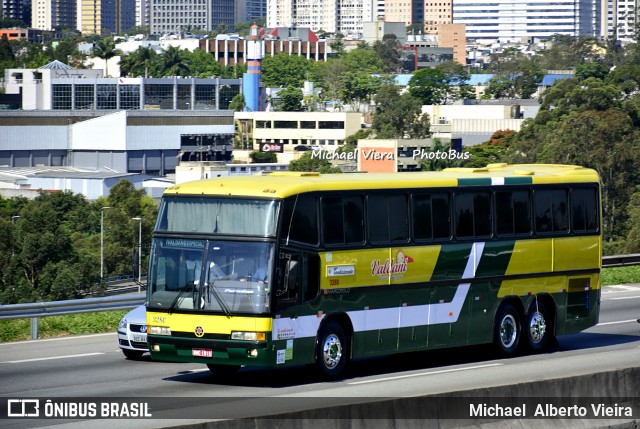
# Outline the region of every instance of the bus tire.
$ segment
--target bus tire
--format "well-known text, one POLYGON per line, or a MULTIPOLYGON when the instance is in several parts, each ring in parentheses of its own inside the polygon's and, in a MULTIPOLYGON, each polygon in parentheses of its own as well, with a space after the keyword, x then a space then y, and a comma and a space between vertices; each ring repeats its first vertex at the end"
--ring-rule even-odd
POLYGON ((526 339, 526 343, 529 350, 533 352, 540 352, 546 349, 549 344, 550 338, 552 335, 549 313, 542 301, 538 300, 536 304, 535 300, 531 305, 525 319, 525 323, 523 325, 523 334, 526 339))
POLYGON ((494 327, 494 341, 500 353, 505 356, 511 356, 515 354, 520 340, 521 332, 522 332, 519 314, 512 304, 506 303, 500 307, 496 315, 494 327))
POLYGON ((349 359, 349 347, 348 338, 344 330, 340 324, 335 321, 329 321, 321 327, 318 337, 316 356, 317 365, 322 375, 328 378, 336 379, 340 377, 344 372, 349 359))
POLYGON ((212 364, 207 364, 208 369, 217 376, 222 377, 228 377, 234 375, 240 369, 240 365, 234 365, 212 364))

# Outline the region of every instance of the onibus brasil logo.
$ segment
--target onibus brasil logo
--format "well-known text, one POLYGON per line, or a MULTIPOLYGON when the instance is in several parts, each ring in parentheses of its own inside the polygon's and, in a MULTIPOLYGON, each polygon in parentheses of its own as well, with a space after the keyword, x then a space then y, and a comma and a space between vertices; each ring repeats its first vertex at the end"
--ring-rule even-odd
POLYGON ((380 276, 394 274, 401 274, 406 272, 408 263, 414 262, 413 258, 407 255, 406 256, 402 250, 399 250, 394 258, 388 258, 383 262, 379 259, 373 260, 371 264, 371 276, 380 276))

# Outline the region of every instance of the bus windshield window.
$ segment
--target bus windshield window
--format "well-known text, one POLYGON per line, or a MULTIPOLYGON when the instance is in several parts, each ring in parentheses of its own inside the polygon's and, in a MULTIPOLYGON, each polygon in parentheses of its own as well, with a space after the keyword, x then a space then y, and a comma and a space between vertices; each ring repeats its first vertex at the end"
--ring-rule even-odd
POLYGON ((189 197, 165 197, 162 201, 156 227, 156 231, 211 233, 242 235, 275 236, 279 203, 274 201, 264 200, 213 198, 189 197))
POLYGON ((186 310, 229 314, 242 313, 265 313, 269 311, 271 278, 274 264, 274 245, 269 243, 212 241, 170 238, 154 239, 151 257, 151 267, 148 284, 148 306, 173 310, 186 310))

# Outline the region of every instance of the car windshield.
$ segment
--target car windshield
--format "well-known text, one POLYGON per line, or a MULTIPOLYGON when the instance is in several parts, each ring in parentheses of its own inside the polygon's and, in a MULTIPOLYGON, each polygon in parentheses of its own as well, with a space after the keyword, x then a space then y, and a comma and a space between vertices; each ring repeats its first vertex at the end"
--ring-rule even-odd
POLYGON ((162 308, 170 312, 184 310, 210 312, 227 314, 244 313, 267 313, 270 308, 270 289, 274 256, 273 243, 217 241, 168 238, 156 238, 153 242, 151 257, 151 266, 148 284, 148 306, 152 308, 162 308))

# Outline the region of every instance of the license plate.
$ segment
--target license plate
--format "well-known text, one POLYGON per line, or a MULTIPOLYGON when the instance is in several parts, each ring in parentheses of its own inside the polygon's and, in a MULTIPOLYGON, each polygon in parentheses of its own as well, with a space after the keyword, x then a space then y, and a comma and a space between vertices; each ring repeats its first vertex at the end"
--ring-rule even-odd
POLYGON ((146 343, 147 341, 147 335, 145 334, 133 334, 132 337, 131 336, 133 342, 141 342, 146 343))
POLYGON ((192 356, 199 357, 212 357, 212 350, 208 349, 192 349, 192 356))

